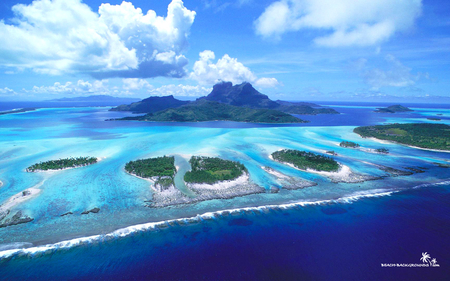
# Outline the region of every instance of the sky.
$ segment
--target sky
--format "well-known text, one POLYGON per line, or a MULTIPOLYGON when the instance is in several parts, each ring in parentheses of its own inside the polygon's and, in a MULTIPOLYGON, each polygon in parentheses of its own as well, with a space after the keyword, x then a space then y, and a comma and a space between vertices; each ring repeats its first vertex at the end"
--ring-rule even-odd
POLYGON ((355 101, 441 103, 450 103, 450 1, 424 0, 187 0, 147 0, 127 2, 117 1, 46 0, 22 1, 2 0, 0 6, 0 100, 37 100, 107 94, 114 96, 140 98, 171 95, 185 99, 207 95, 214 84, 224 80, 235 83, 250 82, 258 90, 273 99, 308 101, 355 101))

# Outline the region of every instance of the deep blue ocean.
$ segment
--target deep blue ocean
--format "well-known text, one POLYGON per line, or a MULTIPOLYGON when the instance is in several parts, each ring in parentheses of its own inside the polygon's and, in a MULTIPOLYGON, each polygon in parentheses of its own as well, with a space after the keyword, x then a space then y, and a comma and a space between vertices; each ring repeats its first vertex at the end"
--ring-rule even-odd
MULTIPOLYGON (((0 258, 0 280, 450 280, 450 183, 447 168, 435 168, 442 172, 439 183, 419 183, 413 188, 403 189, 378 196, 357 198, 345 201, 333 200, 318 204, 293 205, 286 207, 252 208, 189 219, 172 221, 144 230, 137 231, 123 237, 118 236, 87 240, 73 247, 51 247, 33 252, 21 252, 0 258), (437 260, 438 267, 403 268, 397 267, 382 267, 381 264, 423 264, 420 259, 425 252, 437 260)), ((172 123, 102 122, 111 114, 106 111, 96 111, 94 120, 92 111, 81 109, 57 120, 53 119, 54 113, 45 111, 38 113, 45 127, 57 130, 65 126, 73 126, 69 136, 52 135, 50 131, 45 133, 56 144, 68 138, 83 138, 89 135, 92 141, 108 139, 118 142, 122 136, 108 132, 126 130, 135 134, 133 127, 186 126, 226 129, 241 128, 270 128, 274 125, 248 124, 229 122, 212 122, 181 124, 172 123)), ((399 120, 404 121, 426 122, 425 117, 430 114, 426 110, 392 116, 374 114, 369 111, 384 104, 374 104, 328 103, 343 114, 335 115, 298 116, 312 122, 301 126, 315 127, 371 125, 399 120)), ((14 128, 14 132, 29 132, 31 125, 21 122, 19 118, 8 117, 8 122, 1 123, 4 129, 14 128)), ((428 106, 443 113, 441 118, 449 123, 448 106, 428 106)), ((0 110, 36 106, 19 104, 7 105, 0 103, 0 110)), ((22 145, 12 134, 2 136, 5 140, 22 145)), ((430 152, 419 152, 425 154, 411 155, 427 159, 435 156, 430 152)), ((14 227, 0 228, 0 239, 9 231, 14 227)), ((28 235, 33 236, 34 227, 30 226, 28 235)), ((36 244, 45 245, 47 241, 32 241, 36 244)), ((23 136, 32 139, 36 137, 30 133, 23 136)), ((42 223, 52 220, 43 216, 42 223)), ((159 130, 170 133, 171 128, 159 130)), ((441 158, 446 156, 442 153, 436 153, 441 158)), ((393 148, 394 153, 400 153, 402 148, 397 151, 393 148)), ((124 113, 113 113, 120 117, 124 113)), ((128 214, 120 213, 117 218, 128 214)))
POLYGON ((128 237, 86 244, 81 246, 16 257, 0 261, 1 279, 6 280, 207 280, 447 280, 450 275, 450 184, 409 190, 384 197, 361 199, 349 204, 331 204, 272 210, 264 212, 242 212, 193 223, 178 224, 138 233, 128 237), (438 261, 440 267, 424 268, 382 268, 380 263, 422 263, 419 258, 425 251, 438 261))

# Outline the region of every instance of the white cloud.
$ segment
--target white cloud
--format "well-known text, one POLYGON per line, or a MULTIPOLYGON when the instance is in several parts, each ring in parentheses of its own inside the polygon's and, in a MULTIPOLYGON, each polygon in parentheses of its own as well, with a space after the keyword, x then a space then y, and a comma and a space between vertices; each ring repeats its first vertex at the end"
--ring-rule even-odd
POLYGON ((190 75, 190 78, 195 80, 204 85, 213 85, 220 81, 228 81, 234 84, 245 82, 253 83, 259 87, 275 87, 280 83, 274 78, 258 78, 254 73, 235 58, 232 58, 226 54, 215 63, 213 63, 215 56, 214 52, 207 50, 199 53, 200 59, 194 63, 193 70, 190 75))
POLYGON ((184 96, 197 97, 204 96, 208 94, 212 91, 212 88, 199 86, 183 85, 182 84, 176 85, 170 84, 172 85, 165 85, 155 89, 149 91, 150 95, 161 96, 173 95, 176 96, 184 96))
POLYGON ((391 55, 387 55, 385 58, 386 65, 386 69, 375 68, 371 68, 367 67, 367 59, 362 59, 358 60, 354 65, 361 75, 366 83, 372 87, 372 90, 378 90, 379 88, 388 86, 393 87, 407 87, 415 85, 417 81, 423 77, 424 78, 428 79, 428 73, 423 74, 421 73, 412 74, 411 71, 412 69, 402 64, 398 59, 391 55))
POLYGON ((412 27, 416 18, 420 15, 422 6, 421 0, 346 0, 282 0, 271 3, 255 22, 256 33, 264 37, 279 39, 283 33, 305 29, 317 29, 321 34, 325 33, 326 35, 314 38, 315 44, 332 47, 337 46, 364 46, 377 44, 386 40, 398 32, 404 31, 412 27))
POLYGON ((13 90, 7 87, 3 87, 5 88, 0 88, 0 96, 6 97, 10 96, 14 96, 18 94, 13 90))
POLYGON ((89 81, 78 80, 76 84, 69 81, 63 84, 59 82, 55 82, 52 86, 34 86, 31 92, 37 94, 81 94, 79 95, 86 94, 108 94, 109 88, 107 84, 109 80, 97 80, 92 83, 88 82, 89 81))
POLYGON ((123 84, 123 89, 128 90, 140 90, 144 88, 145 89, 152 89, 153 87, 153 86, 149 84, 147 80, 136 78, 127 78, 122 80, 123 84))
POLYGON ((30 5, 18 4, 12 7, 15 16, 9 25, 0 20, 0 37, 3 41, 0 45, 0 65, 17 68, 30 68, 37 72, 55 74, 81 72, 88 73, 96 77, 151 77, 160 76, 181 77, 185 75, 187 60, 182 54, 188 44, 187 38, 196 13, 185 8, 181 0, 173 0, 169 5, 166 17, 157 16, 155 11, 151 10, 144 14, 140 8, 135 8, 132 3, 124 2, 119 5, 102 4, 96 13, 80 0, 35 0, 30 5))

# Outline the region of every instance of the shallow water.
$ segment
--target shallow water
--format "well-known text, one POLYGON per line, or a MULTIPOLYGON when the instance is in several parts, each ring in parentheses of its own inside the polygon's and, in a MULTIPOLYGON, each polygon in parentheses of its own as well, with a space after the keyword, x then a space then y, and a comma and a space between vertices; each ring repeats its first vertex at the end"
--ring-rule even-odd
MULTIPOLYGON (((124 256, 128 255, 157 264, 159 259, 154 260, 139 250, 135 253, 128 249, 130 243, 137 243, 136 248, 151 238, 150 252, 159 254, 164 245, 182 243, 175 237, 185 232, 205 240, 203 227, 212 228, 214 235, 222 238, 212 241, 225 247, 221 240, 234 233, 235 229, 255 227, 253 215, 265 222, 260 239, 276 239, 270 235, 290 223, 288 218, 294 210, 281 211, 283 220, 278 221, 280 215, 271 209, 279 205, 301 202, 292 206, 305 206, 306 202, 321 202, 327 206, 333 202, 344 203, 372 194, 390 195, 395 198, 401 194, 409 194, 411 188, 423 185, 418 192, 427 192, 427 184, 443 182, 450 180, 450 169, 438 167, 435 163, 448 163, 449 153, 416 149, 396 144, 388 144, 361 138, 351 131, 358 125, 399 122, 427 122, 426 118, 438 112, 449 112, 444 109, 428 108, 414 108, 414 113, 387 115, 372 113, 373 106, 342 105, 335 108, 345 114, 333 116, 324 115, 300 117, 312 121, 307 124, 279 126, 229 122, 209 122, 188 124, 103 121, 108 118, 123 117, 125 113, 109 112, 107 107, 61 108, 40 109, 30 112, 0 116, 0 179, 4 184, 0 189, 0 203, 34 185, 43 190, 38 196, 15 207, 35 219, 29 223, 0 229, 0 249, 13 248, 27 248, 92 235, 106 234, 131 225, 192 217, 209 212, 270 205, 270 208, 253 208, 231 215, 237 219, 227 226, 223 235, 221 225, 229 223, 228 216, 219 215, 204 222, 203 216, 194 220, 196 226, 163 227, 164 238, 153 230, 111 242, 103 241, 104 236, 86 241, 96 240, 95 245, 85 242, 81 245, 61 252, 52 250, 50 256, 57 255, 68 262, 73 255, 90 256, 97 247, 114 252, 119 251, 114 245, 118 245, 124 256), (156 209, 146 208, 144 202, 152 197, 149 182, 129 175, 122 169, 129 160, 163 155, 178 155, 178 163, 186 163, 191 155, 209 155, 242 162, 249 170, 252 181, 268 190, 273 186, 280 187, 277 179, 263 170, 261 166, 267 166, 285 174, 317 182, 317 186, 294 191, 282 190, 275 194, 269 193, 252 195, 226 200, 211 200, 189 205, 156 209), (337 153, 336 160, 349 167, 355 172, 375 176, 387 176, 376 164, 400 169, 407 167, 421 167, 425 172, 407 176, 390 177, 380 180, 361 183, 333 183, 326 177, 297 170, 270 160, 267 155, 281 148, 289 148, 322 153, 331 149, 337 153), (89 156, 103 158, 99 163, 86 167, 54 172, 26 173, 25 169, 36 162, 66 157, 89 156), (342 140, 358 142, 362 148, 358 150, 338 147, 342 140), (390 155, 375 154, 369 150, 384 147, 390 150, 390 155), (81 215, 81 211, 99 207, 100 213, 81 215), (62 217, 60 215, 69 211, 75 214, 62 217), (193 231, 199 223, 203 229, 193 231)), ((301 212, 294 215, 301 220, 309 220, 312 212, 320 215, 317 219, 324 228, 318 232, 337 226, 332 223, 327 225, 330 216, 349 216, 348 205, 334 204, 331 208, 301 207, 301 212)), ((35 254, 33 258, 19 257, 21 252, 15 252, 13 261, 2 262, 2 266, 10 268, 21 265, 30 267, 32 271, 37 271, 36 262, 52 266, 62 266, 52 262, 47 254, 35 254)), ((129 275, 134 265, 119 266, 117 260, 110 260, 111 265, 103 263, 97 266, 103 273, 125 270, 129 275)), ((254 265, 255 271, 242 276, 253 276, 269 260, 261 258, 261 267, 254 265)), ((92 265, 86 265, 85 277, 94 274, 95 261, 92 265)), ((383 206, 384 199, 363 199, 376 205, 383 206)), ((237 234, 242 240, 237 245, 250 238, 245 233, 237 234)), ((165 259, 178 259, 182 256, 166 254, 165 259)), ((376 209, 371 209, 368 216, 377 216, 376 209)), ((366 212, 365 205, 358 205, 361 213, 366 212)), ((93 254, 99 258, 107 252, 93 254)), ((440 219, 448 224, 448 216, 440 219)), ((310 277, 318 276, 306 270, 310 277)), ((448 189, 438 185, 437 190, 448 189)), ((187 245, 183 251, 192 250, 187 245)), ((295 264, 295 258, 287 263, 295 264)), ((402 200, 410 197, 401 195, 402 200)))

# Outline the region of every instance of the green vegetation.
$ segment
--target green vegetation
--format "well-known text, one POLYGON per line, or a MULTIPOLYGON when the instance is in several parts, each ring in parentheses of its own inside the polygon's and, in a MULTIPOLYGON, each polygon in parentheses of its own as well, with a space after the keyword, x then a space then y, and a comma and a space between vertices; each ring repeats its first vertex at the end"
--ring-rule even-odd
POLYGON ((141 159, 137 160, 128 162, 125 166, 125 170, 129 173, 143 178, 150 178, 155 177, 159 178, 155 181, 155 184, 159 184, 165 187, 172 185, 176 170, 174 163, 174 156, 164 156, 155 158, 141 159))
POLYGON ((356 143, 348 141, 342 141, 340 144, 341 147, 352 148, 356 148, 360 147, 360 145, 356 143))
POLYGON ((97 158, 93 157, 81 157, 75 158, 71 157, 71 158, 60 159, 56 160, 52 160, 35 164, 31 166, 26 169, 27 172, 31 172, 47 170, 58 170, 66 168, 72 168, 85 166, 97 163, 97 158))
POLYGON ((335 110, 336 109, 328 108, 316 108, 306 105, 296 105, 295 103, 291 103, 291 105, 287 105, 286 102, 285 105, 281 105, 278 107, 276 109, 286 113, 302 115, 308 115, 329 114, 341 114, 335 110))
POLYGON ((170 96, 158 97, 155 96, 144 99, 138 102, 135 102, 128 105, 121 105, 114 108, 110 109, 110 111, 131 111, 135 113, 151 113, 163 110, 169 108, 174 108, 190 103, 187 101, 183 101, 176 99, 171 95, 170 96))
POLYGON ((239 107, 217 102, 209 101, 203 99, 177 108, 172 108, 138 117, 127 117, 118 120, 162 121, 187 122, 212 121, 230 121, 243 122, 266 123, 302 123, 306 122, 291 115, 280 111, 268 109, 255 109, 244 107, 239 107))
POLYGON ((380 149, 376 149, 374 150, 378 153, 388 154, 389 152, 389 150, 385 148, 378 148, 380 149))
POLYGON ((192 156, 189 162, 191 164, 192 170, 187 172, 184 177, 184 181, 190 183, 204 183, 213 184, 220 181, 232 180, 237 178, 247 171, 244 165, 238 162, 231 161, 218 158, 214 157, 210 157, 192 156))
POLYGON ((376 108, 378 109, 373 112, 380 113, 392 113, 401 112, 405 112, 414 111, 406 107, 399 105, 393 105, 386 108, 376 108))
POLYGON ((403 144, 424 148, 446 150, 450 150, 450 126, 443 124, 419 123, 410 123, 408 124, 397 124, 383 125, 359 127, 355 128, 353 131, 363 137, 371 137, 383 140, 394 141, 403 144))
POLYGON ((272 153, 272 158, 278 161, 292 164, 296 167, 303 170, 312 169, 317 171, 321 171, 334 172, 339 170, 339 164, 332 158, 327 156, 316 154, 310 152, 294 150, 285 149, 272 153))

